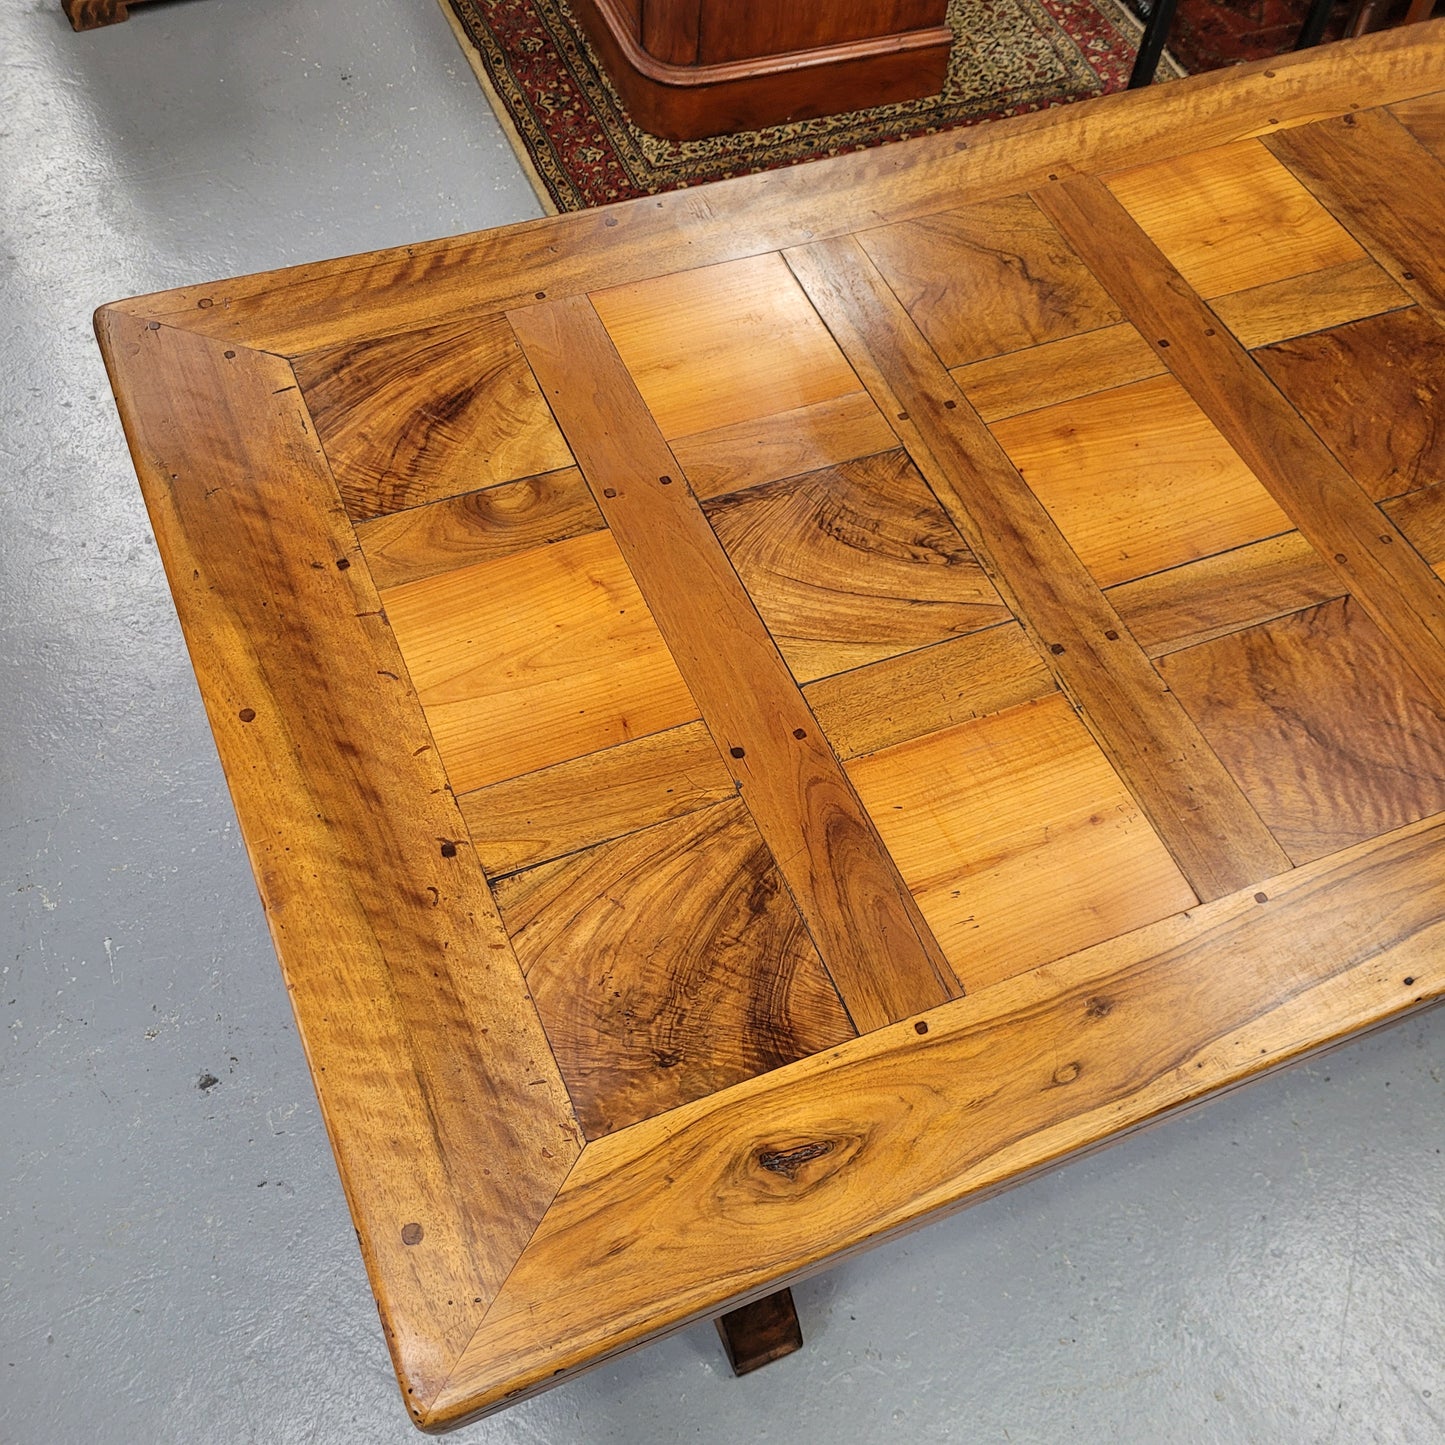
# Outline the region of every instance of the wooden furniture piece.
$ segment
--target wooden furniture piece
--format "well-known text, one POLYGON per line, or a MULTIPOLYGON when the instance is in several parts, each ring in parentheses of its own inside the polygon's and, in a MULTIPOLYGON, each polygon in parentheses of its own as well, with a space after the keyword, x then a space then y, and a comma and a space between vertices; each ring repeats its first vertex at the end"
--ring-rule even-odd
POLYGON ((62 0, 62 8, 74 31, 80 31, 97 28, 129 19, 129 6, 146 2, 143 0, 62 0))
POLYGON ((946 0, 711 0, 575 0, 574 9, 634 120, 644 129, 668 138, 689 139, 750 129, 927 96, 942 90, 954 36, 946 21, 946 0))
MULTIPOLYGON (((450 1427, 693 1320, 737 1311, 808 1272, 1242 1081, 1437 999, 1445 986, 1445 332, 1445 25, 1434 23, 981 128, 561 218, 116 303, 97 316, 104 354, 266 908, 409 1412, 425 1428, 450 1427)), ((743 1356, 770 1348, 743 1322, 743 1356)))

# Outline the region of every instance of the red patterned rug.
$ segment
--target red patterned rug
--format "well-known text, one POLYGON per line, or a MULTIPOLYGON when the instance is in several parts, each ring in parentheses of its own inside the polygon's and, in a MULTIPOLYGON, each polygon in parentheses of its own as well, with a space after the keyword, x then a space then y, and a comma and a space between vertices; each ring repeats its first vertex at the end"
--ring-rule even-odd
MULTIPOLYGON (((566 212, 856 150, 884 142, 1041 109, 1124 88, 1132 61, 1140 26, 1117 0, 951 0, 948 19, 962 43, 956 44, 945 88, 938 96, 820 119, 696 141, 668 141, 634 127, 563 0, 442 0, 469 58, 545 205, 566 212)), ((1159 75, 1180 73, 1166 56, 1159 75)))

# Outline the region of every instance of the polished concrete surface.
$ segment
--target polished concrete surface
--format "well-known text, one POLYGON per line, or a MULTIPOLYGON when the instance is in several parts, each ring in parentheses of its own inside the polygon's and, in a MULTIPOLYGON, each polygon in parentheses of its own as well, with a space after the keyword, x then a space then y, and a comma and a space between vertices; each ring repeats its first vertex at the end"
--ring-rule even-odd
MULTIPOLYGON (((94 343, 91 309, 118 296, 520 219, 537 210, 433 0, 184 0, 140 6, 126 25, 74 36, 52 0, 17 0, 0 10, 0 660, 0 981, 7 1025, 0 1072, 0 1435, 5 1445, 114 1442, 383 1442, 415 1438, 399 1402, 278 972, 94 343)), ((711 1326, 693 1328, 458 1435, 470 1442, 1033 1442, 1436 1442, 1445 1440, 1445 1011, 1436 1011, 1278 1076, 821 1276, 797 1289, 807 1348, 743 1381, 730 1379, 711 1326)))

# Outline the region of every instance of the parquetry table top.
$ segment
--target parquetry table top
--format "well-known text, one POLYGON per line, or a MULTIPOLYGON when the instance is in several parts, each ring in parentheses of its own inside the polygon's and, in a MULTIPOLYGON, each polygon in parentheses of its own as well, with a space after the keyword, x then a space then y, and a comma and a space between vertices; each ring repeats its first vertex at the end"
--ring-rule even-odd
POLYGON ((809 166, 507 229, 118 303, 98 315, 102 345, 308 1054, 409 1412, 427 1428, 451 1426, 669 1329, 761 1296, 825 1263, 1260 1072, 1439 997, 1445 879, 1445 21, 1274 62, 809 166))

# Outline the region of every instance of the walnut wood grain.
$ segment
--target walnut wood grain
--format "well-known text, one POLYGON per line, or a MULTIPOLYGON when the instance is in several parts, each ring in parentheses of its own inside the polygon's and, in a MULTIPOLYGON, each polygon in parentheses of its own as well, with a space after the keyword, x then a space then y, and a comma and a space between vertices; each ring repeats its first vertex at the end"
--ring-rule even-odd
MULTIPOLYGON (((1294 867, 1247 806, 1250 789, 1300 857, 1439 804, 1441 708, 1416 679, 1441 676, 1428 611, 1445 557, 1445 482, 1372 503, 1238 343, 1271 345, 1401 309, 1390 247, 1411 239, 1390 218, 1356 218, 1307 165, 1281 167, 1254 138, 1353 112, 1360 135, 1306 139, 1311 156, 1379 134, 1415 168, 1387 178, 1365 154, 1362 196, 1429 215, 1439 196, 1412 183, 1435 165, 1445 26, 1416 26, 1351 44, 828 162, 543 222, 117 303, 99 327, 413 1420, 436 1429, 503 1405, 648 1338, 761 1298, 829 1262, 1294 1057, 1443 995, 1445 814, 1294 867), (1114 175, 1224 146, 1178 211, 1245 285, 1207 308, 1114 208, 1093 254, 1013 205, 1052 256, 1080 255, 1128 320, 958 368, 959 388, 858 247, 860 326, 838 324, 868 390, 773 253, 1033 193, 1044 213, 1057 178, 1114 175), (898 434, 1021 617, 796 687, 696 503, 889 451, 898 434), (1306 527, 1196 557, 1100 593, 967 403, 969 390, 997 424, 1163 377, 1168 371, 1306 527), (680 430, 670 454, 594 317, 595 349, 546 342, 589 446, 599 512, 561 461, 477 483, 520 373, 477 340, 502 313, 569 296, 632 287, 632 359, 680 430), (901 949, 915 1013, 774 1066, 828 1034, 781 1006, 758 960, 782 957, 836 1024, 813 922, 861 858, 868 887, 901 949), (453 799, 410 675, 449 657, 466 696, 505 696, 508 669, 559 627, 573 641, 542 708, 515 707, 493 750, 514 774, 453 799), (1207 864, 1237 865, 1240 817, 1257 867, 1238 891, 1198 905, 1140 813, 1162 796, 1176 834, 1195 833, 1207 864), (339 463, 419 504, 352 528, 287 362, 262 350, 298 355, 339 463), (480 862, 497 874, 597 1131, 638 1118, 585 1144, 480 862), (715 690, 641 734, 618 631, 690 698, 695 673, 715 690), (859 798, 847 769, 862 776, 920 895, 953 930, 966 999, 859 798), (1018 874, 977 945, 961 903, 972 867, 1018 874), (1128 932, 1032 967, 1028 918, 1078 943, 1094 909, 1128 932), (602 514, 668 596, 655 622, 602 514), (846 847, 790 847, 835 800, 846 847), (370 559, 390 593, 421 589, 398 632, 367 574, 370 559), (696 997, 721 1045, 690 1049, 682 1014, 696 997), (628 986, 642 1013, 599 988, 606 949, 628 986), (715 1051, 738 1080, 702 1097, 715 1051), (1246 786, 1242 793, 1206 744, 1209 729, 1246 786), (606 727, 574 734, 572 719, 601 710, 606 727), (1406 130, 1370 127, 1388 104, 1406 130), (687 356, 695 312, 703 366, 687 356)), ((853 918, 851 962, 861 974, 898 963, 874 917, 853 918)), ((1414 410, 1392 376, 1376 378, 1406 443, 1414 410)), ((913 304, 968 309, 926 272, 913 304)), ((1028 279, 993 250, 997 292, 1028 279)))
POLYGON ((842 1042, 856 1033, 765 843, 741 802, 732 799, 510 877, 494 887, 496 898, 586 1135, 593 1139, 842 1042), (715 890, 696 887, 700 873, 719 880, 715 890))
POLYGON ((1268 137, 1264 143, 1390 271, 1393 278, 1439 323, 1445 326, 1445 260, 1439 240, 1445 229, 1445 166, 1387 111, 1374 109, 1332 118, 1301 128, 1297 134, 1268 137))
POLYGON ((1280 869, 1285 857, 1191 721, 1180 708, 1038 502, 857 244, 845 239, 788 252, 788 261, 931 487, 982 561, 1103 749, 1201 898, 1213 898, 1280 869))
POLYGON ((1445 993, 1440 947, 1445 911, 1438 883, 1445 860, 1445 824, 1433 819, 1195 909, 786 1068, 589 1146, 434 1406, 432 1426, 450 1425, 546 1386, 557 1375, 716 1312, 717 1302, 775 1291, 819 1262, 877 1243, 1091 1147, 1103 1119, 1115 1133, 1159 1119, 1228 1082, 1239 1082, 1445 993), (660 1305, 654 1283, 665 1274, 669 1286, 660 1305), (747 1229, 751 1249, 735 1248, 740 1229, 747 1229), (849 1202, 870 1199, 865 1218, 849 1202))
POLYGON ((537 290, 555 296, 621 284, 662 273, 733 260, 849 232, 864 217, 881 224, 950 210, 961 196, 982 200, 1018 194, 1059 175, 1132 167, 1342 112, 1366 95, 1374 105, 1397 102, 1437 91, 1445 53, 1441 27, 1414 28, 1379 32, 1344 50, 1321 49, 1191 78, 1188 84, 1128 94, 1104 108, 1057 108, 960 133, 953 132, 822 162, 814 169, 767 172, 713 186, 704 197, 687 189, 621 208, 610 207, 498 230, 185 288, 123 303, 131 312, 291 355, 448 321, 490 315, 532 301, 537 290))
POLYGON ((1138 642, 1152 658, 1343 595, 1340 579, 1299 532, 1290 532, 1111 588, 1106 595, 1138 642))
POLYGON ((1438 93, 1399 103, 1390 107, 1391 114, 1419 141, 1441 159, 1445 159, 1445 99, 1438 93))
POLYGON ((1432 485, 1384 502, 1380 508, 1400 529, 1410 543, 1438 572, 1445 561, 1445 482, 1437 482, 1432 485))
POLYGON ((469 848, 418 706, 287 363, 105 310, 97 319, 110 373, 305 1045, 393 1355, 414 1415, 420 1417, 552 1198, 580 1146, 571 1109, 496 911, 469 848), (404 1154, 377 1150, 378 1136, 407 1140, 404 1154))
POLYGON ((358 523, 356 533, 377 587, 387 588, 428 578, 463 566, 504 557, 603 528, 603 522, 579 471, 568 469, 504 484, 358 523))
POLYGON ((1169 656, 1160 663, 1165 678, 1207 734, 1294 862, 1309 862, 1445 808, 1445 724, 1431 696, 1352 598, 1340 598, 1169 656))
POLYGON ((296 375, 350 515, 359 520, 499 483, 565 467, 572 461, 501 316, 495 316, 314 352, 295 359, 296 375))
POLYGON ((719 1317, 716 1325, 734 1374, 741 1376, 802 1348, 803 1338, 791 1291, 784 1289, 719 1317))
POLYGON ((971 551, 903 452, 896 451, 737 493, 705 505, 704 510, 773 639, 800 683, 997 624, 1010 616, 971 551))
POLYGON ((1116 307, 1027 196, 1012 196, 909 222, 860 232, 857 239, 944 363, 952 367, 1108 326, 1121 321, 1116 307))
POLYGON ((1039 192, 1040 204, 1076 246, 1139 329, 1156 344, 1165 363, 1319 552, 1436 696, 1445 701, 1445 587, 1274 386, 1256 362, 1223 327, 1099 180, 1081 178, 1039 192))
POLYGON ((1433 400, 1445 392, 1445 332, 1421 308, 1411 308, 1318 332, 1256 352, 1260 365, 1366 492, 1378 502, 1445 477, 1445 430, 1432 410, 1433 400))
POLYGON ((480 863, 491 877, 500 877, 734 797, 736 788, 705 725, 699 721, 634 739, 460 795, 458 801, 480 863))
POLYGON ((894 448, 896 438, 867 393, 856 391, 837 398, 672 439, 670 445, 696 496, 707 498, 812 471, 894 448))
POLYGON ((597 314, 585 298, 531 307, 510 316, 526 355, 716 741, 803 914, 827 969, 859 1029, 873 1029, 956 993, 956 980, 705 518, 676 478, 680 472, 597 314))
POLYGON ((1140 335, 1125 322, 972 363, 953 369, 953 377, 985 422, 992 422, 1048 406, 1071 401, 1160 374, 1165 369, 1140 335))
POLYGON ((811 683, 803 689, 809 704, 839 758, 848 759, 1046 696, 1058 687, 1053 675, 1018 623, 1010 623, 811 683))
POLYGON ((1317 271, 1278 280, 1212 299, 1211 308, 1246 348, 1252 349, 1410 305, 1412 300, 1376 261, 1367 257, 1317 271))

